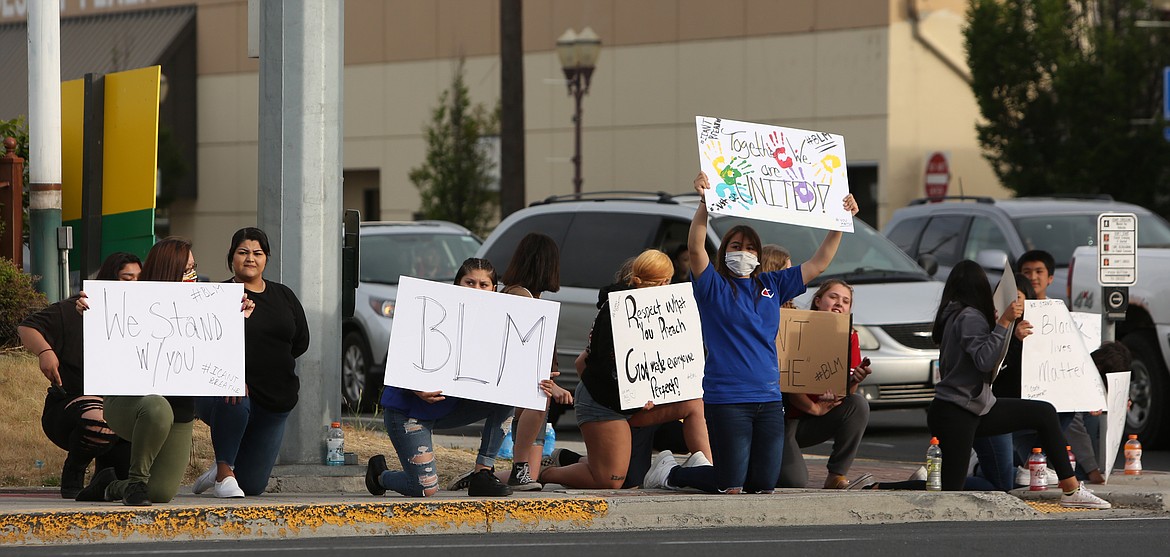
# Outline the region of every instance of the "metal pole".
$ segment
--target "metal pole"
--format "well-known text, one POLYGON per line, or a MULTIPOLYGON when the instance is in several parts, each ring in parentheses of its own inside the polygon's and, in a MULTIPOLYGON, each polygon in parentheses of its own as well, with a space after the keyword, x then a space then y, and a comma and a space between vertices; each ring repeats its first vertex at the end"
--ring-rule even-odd
POLYGON ((573 160, 574 168, 574 177, 573 181, 574 189, 574 194, 580 194, 582 189, 582 179, 581 172, 582 160, 581 153, 582 131, 582 101, 583 91, 581 73, 579 70, 574 73, 570 86, 575 100, 575 108, 573 120, 575 127, 575 144, 573 160))
POLYGON ((501 219, 525 207, 526 197, 525 152, 524 86, 522 35, 522 0, 500 0, 501 111, 500 126, 500 212, 501 219))
POLYGON ((342 207, 341 203, 343 43, 343 1, 264 0, 260 7, 260 40, 258 225, 268 233, 275 252, 265 275, 292 288, 303 304, 312 338, 308 351, 297 360, 300 383, 300 400, 288 419, 279 464, 322 465, 315 473, 323 475, 324 439, 329 422, 341 420, 341 337, 342 207))
POLYGON ((51 301, 58 301, 62 282, 68 275, 61 275, 56 264, 58 254, 56 238, 57 229, 61 224, 61 177, 62 173, 61 154, 60 17, 60 5, 58 0, 30 0, 28 6, 29 125, 30 217, 31 274, 42 277, 35 287, 51 301))

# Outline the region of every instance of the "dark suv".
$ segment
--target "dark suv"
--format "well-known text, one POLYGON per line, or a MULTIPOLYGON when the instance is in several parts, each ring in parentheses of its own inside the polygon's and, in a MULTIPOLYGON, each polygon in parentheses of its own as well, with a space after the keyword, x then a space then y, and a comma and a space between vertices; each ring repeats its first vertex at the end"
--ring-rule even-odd
MULTIPOLYGON (((585 346, 597 309, 598 290, 614 281, 614 275, 625 260, 650 247, 669 253, 686 244, 691 219, 697 207, 698 195, 598 193, 546 199, 507 217, 487 239, 477 255, 491 261, 502 273, 521 238, 532 231, 549 234, 561 249, 561 290, 541 297, 561 303, 556 345, 561 385, 572 390, 578 382, 573 363, 585 346)), ((835 260, 820 278, 839 277, 855 285, 854 317, 864 354, 873 360, 874 377, 863 385, 862 391, 874 407, 922 406, 932 400, 931 366, 938 354, 930 338, 930 327, 943 285, 933 280, 902 252, 862 221, 855 219, 855 233, 845 235, 835 260)), ((796 264, 810 258, 827 231, 786 224, 713 214, 709 221, 707 249, 713 256, 724 232, 742 222, 756 228, 765 243, 777 243, 789 249, 796 264)), ((807 309, 816 280, 807 294, 797 299, 797 305, 807 309)), ((555 420, 564 409, 555 407, 549 418, 555 420)))

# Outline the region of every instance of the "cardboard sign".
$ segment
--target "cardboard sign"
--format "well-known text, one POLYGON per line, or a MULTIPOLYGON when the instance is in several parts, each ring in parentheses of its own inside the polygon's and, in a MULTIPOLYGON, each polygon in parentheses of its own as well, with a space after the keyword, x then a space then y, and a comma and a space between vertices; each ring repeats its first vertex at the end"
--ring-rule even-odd
POLYGON ((1024 318, 1033 325, 1033 334, 1024 339, 1021 363, 1022 380, 1021 389, 1022 398, 1044 400, 1053 404, 1058 412, 1105 410, 1105 388, 1077 327, 1063 302, 1058 299, 1026 301, 1024 318))
POLYGON ((781 392, 790 393, 822 394, 829 390, 840 396, 846 393, 849 370, 851 315, 822 311, 782 309, 780 313, 780 324, 776 342, 779 364, 781 392))
POLYGON ((1102 430, 1099 436, 1100 445, 1098 454, 1105 457, 1103 473, 1107 481, 1111 472, 1124 436, 1124 431, 1128 409, 1129 391, 1131 371, 1106 373, 1108 384, 1108 405, 1105 419, 1100 420, 1102 430))
POLYGON ((84 340, 83 356, 85 365, 84 392, 88 395, 139 395, 240 396, 245 394, 244 317, 241 307, 244 285, 231 283, 137 282, 85 280, 83 286, 89 307, 83 318, 84 340))
POLYGON ((712 212, 848 232, 853 232, 853 218, 843 207, 843 201, 849 192, 844 140, 840 135, 702 116, 696 116, 696 127, 701 168, 711 184, 711 190, 705 197, 708 210, 712 212))
POLYGON ((1101 315, 1096 313, 1080 312, 1070 312, 1073 321, 1081 333, 1086 349, 1091 353, 1100 347, 1102 343, 1102 326, 1101 315))
MULTIPOLYGON (((1018 299, 1018 289, 1016 285, 1014 274, 1010 272, 1003 272, 993 295, 993 302, 996 315, 1002 315, 1012 303, 1018 299)), ((997 358, 997 363, 992 372, 990 381, 995 381, 1002 367, 1011 343, 1007 342, 1003 346, 997 358)), ((1007 338, 1011 340, 1016 323, 1014 322, 1009 326, 1007 338)))
POLYGON ((539 381, 550 377, 559 312, 559 303, 508 295, 401 276, 398 289, 385 376, 385 385, 421 391, 442 391, 443 395, 539 410, 546 409, 547 397, 539 388, 539 381))
POLYGON ((701 398, 704 360, 700 318, 690 283, 610 292, 608 300, 618 372, 619 396, 623 410, 642 408, 647 401, 661 404, 701 398))

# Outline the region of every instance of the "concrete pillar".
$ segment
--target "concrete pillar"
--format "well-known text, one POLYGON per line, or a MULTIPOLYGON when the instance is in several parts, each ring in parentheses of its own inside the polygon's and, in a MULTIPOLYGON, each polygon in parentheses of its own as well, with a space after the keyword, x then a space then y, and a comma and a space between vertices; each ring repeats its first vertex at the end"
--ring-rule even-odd
POLYGON ((342 207, 341 202, 342 159, 343 1, 339 0, 263 0, 260 10, 260 36, 258 225, 268 233, 276 252, 266 269, 266 276, 292 287, 304 305, 311 335, 310 349, 299 359, 300 399, 286 426, 279 464, 323 464, 325 430, 330 422, 341 420, 340 368, 342 207))

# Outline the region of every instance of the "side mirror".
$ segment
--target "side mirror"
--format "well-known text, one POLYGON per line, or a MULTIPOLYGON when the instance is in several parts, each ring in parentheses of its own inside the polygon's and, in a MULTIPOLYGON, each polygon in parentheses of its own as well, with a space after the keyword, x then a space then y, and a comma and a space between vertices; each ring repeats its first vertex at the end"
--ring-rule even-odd
POLYGON ((976 255, 976 262, 985 269, 990 270, 1004 270, 1009 269, 1007 253, 1002 250, 993 249, 991 250, 981 250, 976 255))
POLYGON ((922 254, 917 257, 917 262, 919 265, 928 275, 933 276, 937 273, 939 267, 937 258, 931 254, 922 254))
POLYGON ((360 213, 355 210, 345 210, 343 218, 342 274, 342 314, 344 318, 350 318, 354 315, 355 305, 355 292, 359 278, 359 251, 360 229, 360 213))

